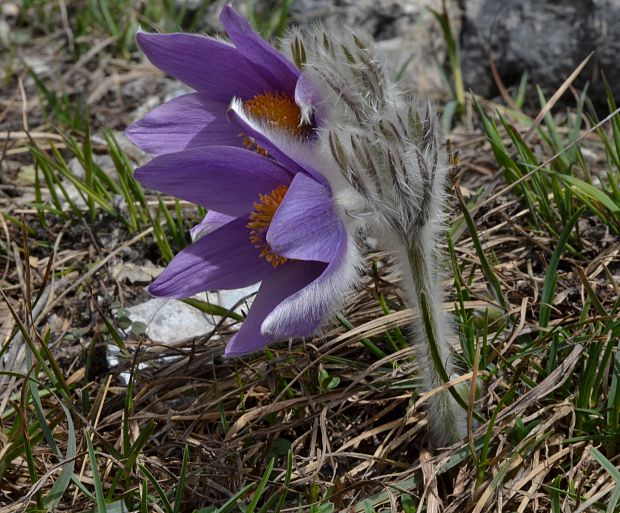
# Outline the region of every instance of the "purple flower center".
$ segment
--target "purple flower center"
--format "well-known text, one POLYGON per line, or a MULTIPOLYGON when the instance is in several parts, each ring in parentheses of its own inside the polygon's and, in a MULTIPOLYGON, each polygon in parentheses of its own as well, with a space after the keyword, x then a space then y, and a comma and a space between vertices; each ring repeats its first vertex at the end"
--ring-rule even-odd
POLYGON ((274 252, 266 240, 266 235, 272 220, 276 212, 288 190, 288 186, 284 185, 280 185, 267 194, 259 194, 259 201, 253 204, 254 209, 249 216, 250 220, 247 226, 250 230, 250 241, 256 248, 261 250, 260 256, 264 258, 275 268, 283 264, 287 261, 286 257, 281 256, 274 252))

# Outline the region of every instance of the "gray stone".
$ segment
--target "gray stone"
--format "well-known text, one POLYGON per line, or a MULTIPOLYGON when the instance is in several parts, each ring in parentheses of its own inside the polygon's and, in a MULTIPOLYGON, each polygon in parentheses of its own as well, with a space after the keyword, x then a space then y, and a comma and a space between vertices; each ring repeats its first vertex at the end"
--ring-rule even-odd
MULTIPOLYGON (((590 82, 589 97, 597 104, 604 104, 605 98, 601 72, 605 73, 613 89, 620 80, 620 68, 617 63, 620 46, 620 0, 446 0, 454 34, 461 42, 462 69, 466 88, 486 97, 496 96, 498 92, 488 62, 489 49, 504 84, 509 88, 517 86, 524 72, 528 71, 531 96, 536 103, 534 84, 540 85, 547 96, 554 92, 592 50, 596 53, 574 84, 579 88, 590 82)), ((296 0, 291 9, 292 22, 303 26, 321 20, 338 31, 347 26, 366 31, 376 39, 379 52, 383 54, 391 72, 397 72, 410 57, 403 78, 404 87, 428 99, 444 95, 446 91, 438 65, 447 63, 445 44, 438 25, 428 9, 441 10, 442 0, 296 0)))
POLYGON ((463 74, 466 87, 484 96, 492 96, 497 93, 488 62, 489 49, 503 83, 508 87, 518 85, 523 73, 528 72, 530 84, 540 85, 548 94, 556 90, 578 65, 590 52, 595 51, 594 56, 574 84, 582 88, 586 82, 591 82, 590 97, 600 104, 605 100, 601 76, 603 70, 612 86, 620 79, 617 57, 620 46, 620 0, 513 0, 509 1, 489 0, 464 0, 465 11, 461 37, 463 74))
POLYGON ((127 308, 128 316, 132 322, 139 322, 146 325, 146 335, 153 341, 165 343, 175 343, 204 335, 212 331, 215 325, 213 320, 195 308, 177 300, 156 298, 143 303, 127 308))
MULTIPOLYGON (((445 86, 437 61, 443 61, 445 57, 445 45, 438 25, 430 10, 441 10, 441 0, 296 0, 291 9, 292 23, 304 26, 320 21, 336 32, 348 27, 364 32, 374 38, 377 43, 377 51, 384 61, 387 71, 393 76, 402 75, 402 87, 416 94, 429 98, 435 98, 445 94, 445 86)), ((455 15, 453 22, 458 28, 458 8, 452 8, 448 11, 455 15)))

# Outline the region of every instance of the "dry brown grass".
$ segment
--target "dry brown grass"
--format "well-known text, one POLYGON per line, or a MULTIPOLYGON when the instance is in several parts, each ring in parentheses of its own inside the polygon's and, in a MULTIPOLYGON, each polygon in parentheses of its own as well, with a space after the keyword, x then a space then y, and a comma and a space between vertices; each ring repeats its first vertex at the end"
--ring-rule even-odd
MULTIPOLYGON (((445 306, 471 331, 463 335, 479 353, 462 358, 463 375, 452 382, 468 388, 474 375, 479 386, 472 407, 486 422, 471 425, 469 440, 434 452, 428 450, 425 404, 430 394, 420 394, 416 380, 416 363, 409 348, 393 351, 390 341, 405 332, 415 312, 404 309, 398 295, 398 273, 385 253, 369 252, 368 272, 342 314, 355 328, 348 330, 335 323, 316 338, 278 346, 251 358, 225 361, 221 356, 234 321, 225 319, 212 335, 169 346, 126 332, 120 365, 109 368, 105 347, 113 342, 103 317, 114 324, 113 309, 146 299, 142 286, 113 280, 110 268, 118 262, 156 260, 157 252, 149 230, 132 236, 117 222, 101 214, 95 226, 75 217, 64 222, 47 214, 48 226, 42 227, 33 208, 34 189, 23 173, 31 163, 28 135, 45 151, 51 143, 64 152, 54 126, 41 115, 41 97, 18 62, 0 97, 0 136, 3 140, 0 194, 0 285, 7 301, 0 303, 0 333, 4 370, 0 377, 0 512, 35 511, 37 494, 48 492, 62 470, 37 418, 26 384, 33 360, 24 340, 29 337, 48 363, 56 362, 70 392, 65 398, 39 366, 37 370, 46 422, 60 451, 65 455, 71 429, 61 405, 69 408, 77 439, 74 473, 86 489, 93 490, 94 478, 86 440, 90 436, 97 451, 98 470, 106 492, 127 461, 124 446, 134 444, 146 429, 150 434, 137 455, 137 463, 149 469, 165 491, 178 484, 184 446, 189 446, 189 462, 181 511, 221 504, 248 483, 260 481, 272 456, 276 464, 263 494, 264 500, 289 492, 283 511, 305 511, 329 499, 337 511, 364 511, 364 502, 378 510, 403 511, 402 494, 410 494, 419 511, 473 513, 488 512, 604 511, 618 484, 594 452, 595 448, 618 468, 618 433, 603 430, 600 418, 581 415, 576 406, 593 342, 618 337, 618 330, 601 329, 618 321, 620 242, 605 224, 586 211, 579 223, 578 252, 564 255, 559 266, 550 326, 542 330, 538 321, 542 288, 558 237, 534 227, 519 197, 509 191, 482 131, 465 122, 451 134, 452 145, 460 152, 460 171, 453 181, 466 200, 476 203, 476 232, 509 305, 503 310, 492 298, 479 256, 456 202, 453 206, 452 237, 461 285, 450 278, 446 284, 450 296, 445 306), (380 359, 362 344, 368 338, 388 354, 380 359), (319 377, 323 371, 341 381, 329 391, 319 377), (289 446, 292 456, 289 487, 284 488, 289 446), (391 312, 385 313, 378 302, 379 295, 385 296, 391 312), (122 372, 131 373, 131 390, 119 377, 122 372), (17 322, 25 324, 27 337, 17 331, 17 322), (481 445, 488 444, 488 455, 481 461, 481 445), (592 291, 603 310, 592 307, 592 291), (24 236, 19 226, 22 221, 31 231, 24 236), (461 310, 456 294, 467 296, 461 310)), ((50 61, 51 75, 46 84, 51 91, 84 92, 95 133, 102 127, 121 129, 146 95, 162 94, 170 83, 149 68, 103 52, 113 41, 102 39, 74 64, 50 61)), ((91 511, 96 502, 71 483, 57 511, 91 511)), ((144 478, 139 466, 130 465, 111 498, 135 497, 144 478)), ((593 410, 605 417, 604 407, 614 384, 614 356, 603 375, 601 394, 593 399, 593 410)), ((601 141, 587 137, 582 146, 593 154, 592 173, 607 167, 601 141)), ((44 45, 61 46, 62 31, 56 31, 20 47, 19 52, 35 52, 44 45)), ((542 156, 551 156, 543 141, 535 138, 530 145, 542 156)), ((94 152, 105 153, 106 145, 96 144, 94 152)), ((161 508, 155 498, 148 511, 161 508)))

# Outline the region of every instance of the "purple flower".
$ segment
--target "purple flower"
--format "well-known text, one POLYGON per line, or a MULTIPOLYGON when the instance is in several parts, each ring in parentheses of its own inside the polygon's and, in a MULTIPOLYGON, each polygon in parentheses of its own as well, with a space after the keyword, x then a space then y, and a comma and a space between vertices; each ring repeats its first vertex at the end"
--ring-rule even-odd
POLYGON ((312 129, 304 100, 314 94, 295 66, 254 32, 247 21, 227 5, 221 12, 220 20, 234 44, 205 36, 185 33, 160 34, 139 32, 137 36, 139 46, 155 66, 198 91, 178 97, 159 107, 129 127, 126 133, 133 142, 149 154, 156 155, 215 145, 253 147, 253 141, 227 120, 227 111, 233 98, 237 98, 244 102, 246 110, 274 127, 294 132, 300 136, 308 136, 312 129), (303 106, 304 116, 298 104, 303 106))
POLYGON ((297 165, 286 168, 270 158, 241 148, 219 146, 192 149, 158 156, 136 171, 135 177, 145 186, 198 204, 212 210, 200 226, 204 228, 203 235, 176 256, 148 290, 156 296, 183 298, 204 290, 240 288, 262 281, 259 291, 240 330, 227 345, 226 356, 236 356, 256 351, 272 341, 311 335, 331 312, 354 273, 348 266, 352 251, 344 227, 334 209, 329 187, 315 178, 316 171, 297 165))
POLYGON ((261 281, 261 286, 242 326, 226 347, 226 356, 236 356, 254 352, 274 341, 311 335, 338 306, 357 275, 357 250, 335 208, 330 185, 318 170, 308 139, 312 129, 304 99, 315 101, 315 92, 295 67, 251 30, 247 22, 227 6, 220 18, 235 46, 210 38, 187 34, 138 34, 140 46, 154 64, 199 91, 183 96, 163 105, 127 129, 131 140, 156 157, 134 172, 137 179, 145 186, 206 207, 210 213, 191 231, 195 241, 176 256, 148 290, 156 296, 183 298, 205 290, 241 288, 261 281))

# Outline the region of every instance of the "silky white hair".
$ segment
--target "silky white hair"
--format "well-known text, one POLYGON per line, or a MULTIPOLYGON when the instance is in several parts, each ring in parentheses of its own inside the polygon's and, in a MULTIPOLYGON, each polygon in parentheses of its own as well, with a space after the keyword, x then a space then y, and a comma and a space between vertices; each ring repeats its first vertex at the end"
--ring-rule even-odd
MULTIPOLYGON (((351 239, 356 240, 367 234, 377 234, 387 249, 393 251, 403 271, 402 289, 409 306, 421 313, 421 290, 426 296, 440 359, 448 376, 454 373, 451 340, 454 336, 453 326, 443 307, 442 270, 438 241, 444 235, 446 183, 449 167, 443 137, 431 105, 417 100, 400 91, 396 82, 388 77, 374 50, 371 39, 348 31, 342 36, 317 25, 305 31, 294 29, 284 42, 291 58, 302 70, 301 82, 305 90, 295 96, 306 119, 313 115, 319 122, 317 145, 312 145, 312 161, 321 163, 319 168, 329 181, 335 202, 351 239)), ((428 402, 429 424, 433 443, 437 446, 449 444, 463 438, 466 433, 466 413, 446 390, 433 396, 428 402)), ((432 359, 430 343, 421 316, 412 328, 412 341, 425 389, 429 391, 443 385, 443 380, 432 359)))

